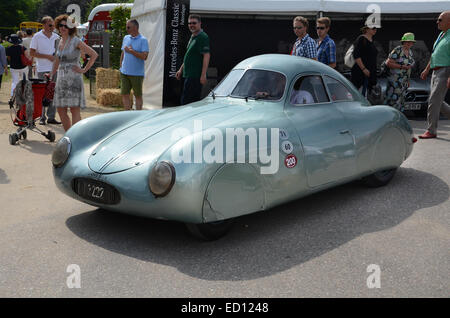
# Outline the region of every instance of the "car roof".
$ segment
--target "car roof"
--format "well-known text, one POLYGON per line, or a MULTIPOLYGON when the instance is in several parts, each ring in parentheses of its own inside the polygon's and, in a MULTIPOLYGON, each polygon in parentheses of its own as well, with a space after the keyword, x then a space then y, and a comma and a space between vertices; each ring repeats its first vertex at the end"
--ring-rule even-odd
POLYGON ((294 79, 299 74, 317 73, 327 75, 344 83, 349 87, 357 100, 363 101, 364 99, 357 91, 350 81, 337 71, 329 66, 315 60, 286 54, 265 54, 251 57, 242 61, 233 68, 236 69, 262 69, 280 72, 286 76, 288 82, 294 79))
POLYGON ((281 72, 291 79, 300 73, 307 73, 311 72, 318 73, 327 74, 339 79, 344 78, 341 74, 328 66, 320 62, 307 58, 306 58, 284 54, 266 54, 264 55, 254 56, 243 61, 234 67, 234 69, 248 69, 246 68, 264 69, 281 72))

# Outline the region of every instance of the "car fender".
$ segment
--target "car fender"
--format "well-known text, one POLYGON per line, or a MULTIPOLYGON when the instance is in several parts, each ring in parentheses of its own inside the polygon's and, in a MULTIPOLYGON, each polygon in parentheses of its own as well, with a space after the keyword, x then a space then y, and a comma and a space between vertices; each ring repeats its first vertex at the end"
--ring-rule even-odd
POLYGON ((203 203, 203 219, 205 223, 223 220, 263 210, 265 209, 265 190, 259 173, 253 165, 249 164, 242 164, 228 163, 219 168, 212 178, 208 185, 203 203))
POLYGON ((384 127, 379 136, 376 140, 373 149, 371 163, 372 171, 377 171, 383 169, 397 168, 401 165, 405 158, 406 154, 406 147, 403 135, 399 128, 392 124, 384 127))

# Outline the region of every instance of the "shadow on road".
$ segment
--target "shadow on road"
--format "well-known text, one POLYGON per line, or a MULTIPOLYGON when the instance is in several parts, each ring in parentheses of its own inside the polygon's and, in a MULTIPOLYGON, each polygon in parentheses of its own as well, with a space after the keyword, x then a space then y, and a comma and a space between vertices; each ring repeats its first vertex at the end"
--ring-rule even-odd
POLYGON ((392 182, 386 187, 371 189, 362 186, 358 183, 352 183, 321 192, 267 211, 238 218, 235 227, 226 237, 214 242, 200 242, 186 235, 183 224, 141 218, 98 210, 85 213, 67 219, 66 224, 73 233, 85 241, 116 253, 141 260, 173 267, 190 276, 205 280, 219 281, 217 280, 232 281, 249 280, 273 275, 284 271, 338 248, 364 234, 388 229, 396 226, 421 209, 438 205, 447 200, 450 194, 448 185, 438 177, 418 170, 408 168, 399 170, 392 182), (434 189, 433 192, 422 193, 423 189, 434 189))
POLYGON ((7 174, 6 173, 3 169, 0 169, 0 184, 6 184, 10 183, 10 179, 9 179, 7 174))
POLYGON ((21 140, 16 144, 20 147, 29 151, 33 153, 46 155, 50 155, 53 151, 55 143, 51 143, 43 136, 41 136, 42 140, 43 141, 31 140, 21 140))

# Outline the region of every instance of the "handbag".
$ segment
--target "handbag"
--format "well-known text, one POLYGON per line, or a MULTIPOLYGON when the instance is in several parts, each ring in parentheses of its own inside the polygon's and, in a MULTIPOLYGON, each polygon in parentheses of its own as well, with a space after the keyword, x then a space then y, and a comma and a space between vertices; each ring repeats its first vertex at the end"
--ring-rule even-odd
POLYGON ((44 94, 43 101, 42 103, 44 107, 48 107, 51 103, 53 101, 55 89, 55 82, 49 79, 46 85, 44 94))
POLYGON ((23 45, 21 48, 22 48, 22 52, 20 57, 21 59, 22 64, 26 66, 32 66, 33 63, 32 60, 27 57, 24 52, 25 52, 23 45))
POLYGON ((353 54, 354 49, 354 45, 352 44, 345 54, 344 59, 344 63, 347 67, 351 68, 354 66, 355 62, 355 60, 353 54))
POLYGON ((379 105, 383 104, 384 98, 381 86, 378 84, 374 85, 368 94, 367 99, 372 105, 379 105))
POLYGON ((387 60, 385 60, 381 63, 379 77, 385 78, 389 76, 390 74, 390 68, 386 65, 387 60))

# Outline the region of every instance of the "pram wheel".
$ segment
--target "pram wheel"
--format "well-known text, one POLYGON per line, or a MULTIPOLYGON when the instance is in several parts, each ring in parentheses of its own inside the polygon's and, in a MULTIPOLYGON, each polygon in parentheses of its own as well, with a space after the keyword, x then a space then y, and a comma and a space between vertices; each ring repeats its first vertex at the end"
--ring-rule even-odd
POLYGON ((12 133, 14 134, 10 134, 9 137, 9 142, 11 145, 15 145, 19 139, 18 135, 16 134, 18 133, 12 133))
POLYGON ((25 139, 23 140, 27 139, 27 134, 26 130, 20 131, 22 129, 18 129, 17 133, 16 134, 18 135, 19 139, 25 139))
POLYGON ((56 138, 56 137, 55 133, 49 130, 48 129, 48 133, 45 135, 47 139, 51 142, 54 142, 56 138))

